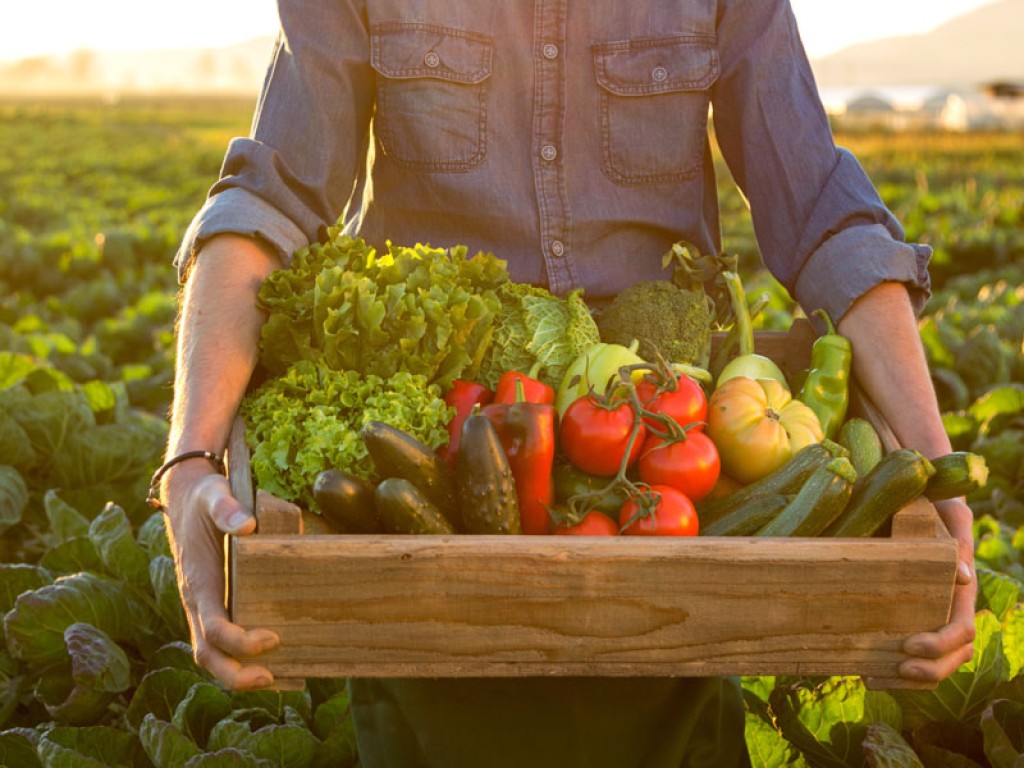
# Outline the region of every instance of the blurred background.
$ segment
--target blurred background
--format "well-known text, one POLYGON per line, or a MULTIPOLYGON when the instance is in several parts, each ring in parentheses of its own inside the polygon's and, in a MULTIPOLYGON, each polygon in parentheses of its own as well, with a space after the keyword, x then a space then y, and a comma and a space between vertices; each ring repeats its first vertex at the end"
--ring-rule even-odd
MULTIPOLYGON (((894 128, 936 125, 955 130, 1024 124, 1024 55, 1020 54, 1024 24, 1024 3, 1019 0, 888 0, 793 0, 792 4, 826 105, 833 115, 894 128)), ((0 96, 100 97, 110 102, 138 95, 196 94, 252 97, 259 87, 270 54, 277 25, 275 0, 184 0, 171 4, 152 4, 121 0, 35 0, 7 13, 0 32, 0 96)))

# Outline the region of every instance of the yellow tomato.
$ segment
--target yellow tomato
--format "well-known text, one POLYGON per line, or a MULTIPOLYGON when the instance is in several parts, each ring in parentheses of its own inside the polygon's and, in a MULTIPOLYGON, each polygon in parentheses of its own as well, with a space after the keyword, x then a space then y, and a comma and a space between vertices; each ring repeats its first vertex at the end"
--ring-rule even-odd
POLYGON ((794 399, 785 386, 775 379, 756 379, 740 376, 724 381, 711 396, 706 431, 718 448, 723 472, 743 483, 753 482, 777 469, 807 445, 824 439, 818 416, 809 407, 794 399))

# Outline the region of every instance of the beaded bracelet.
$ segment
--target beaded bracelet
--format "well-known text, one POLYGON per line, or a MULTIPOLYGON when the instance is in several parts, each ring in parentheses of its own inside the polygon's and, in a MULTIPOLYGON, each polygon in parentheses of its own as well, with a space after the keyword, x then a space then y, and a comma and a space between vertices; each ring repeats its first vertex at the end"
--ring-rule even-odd
POLYGON ((156 470, 151 479, 146 501, 153 509, 164 510, 164 505, 159 496, 159 484, 164 475, 175 465, 189 459, 200 458, 209 460, 220 474, 227 474, 223 458, 213 452, 204 450, 193 450, 181 453, 167 460, 156 470))

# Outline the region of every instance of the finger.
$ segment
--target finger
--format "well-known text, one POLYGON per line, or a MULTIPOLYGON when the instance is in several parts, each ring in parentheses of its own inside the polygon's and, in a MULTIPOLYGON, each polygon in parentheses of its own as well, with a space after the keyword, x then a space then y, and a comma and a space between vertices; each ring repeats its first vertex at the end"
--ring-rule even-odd
POLYGON ((939 659, 930 660, 918 658, 908 659, 899 666, 899 676, 910 680, 926 682, 938 682, 945 679, 954 673, 961 666, 969 661, 973 655, 973 650, 971 646, 964 646, 952 653, 939 659))
POLYGON ((195 659, 198 664, 212 674, 222 683, 229 688, 235 690, 249 690, 270 687, 273 683, 273 675, 269 670, 259 664, 244 664, 233 658, 221 652, 206 641, 202 641, 195 646, 195 659))

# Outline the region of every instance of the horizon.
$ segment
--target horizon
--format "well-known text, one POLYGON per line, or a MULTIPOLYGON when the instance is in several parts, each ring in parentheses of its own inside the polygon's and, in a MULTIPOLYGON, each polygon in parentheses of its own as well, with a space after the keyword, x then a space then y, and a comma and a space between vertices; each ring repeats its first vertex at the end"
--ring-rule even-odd
MULTIPOLYGON (((86 5, 77 0, 38 0, 29 7, 20 7, 16 19, 7 18, 0 31, 0 62, 67 55, 83 51, 106 53, 226 47, 277 33, 276 0, 218 0, 215 5, 197 0, 182 0, 162 12, 131 0, 101 0, 86 5), (63 19, 59 27, 53 26, 53 18, 63 19), (202 25, 194 23, 197 18, 206 20, 202 25), (111 25, 111 17, 120 21, 111 25)), ((924 34, 951 19, 1000 0, 902 0, 895 4, 888 0, 863 0, 855 6, 844 0, 790 0, 809 58, 820 58, 860 42, 904 35, 924 34)))

